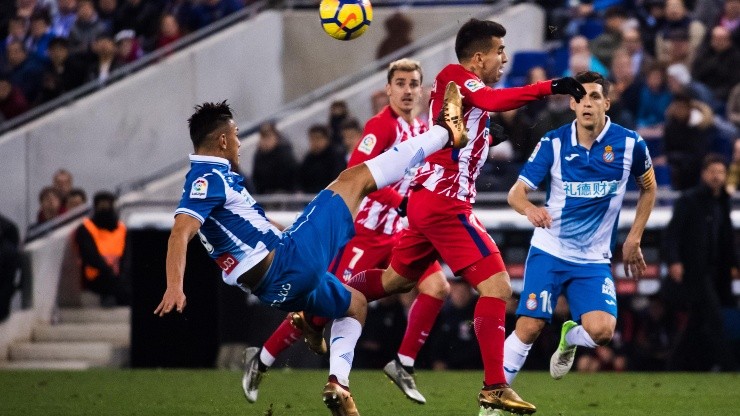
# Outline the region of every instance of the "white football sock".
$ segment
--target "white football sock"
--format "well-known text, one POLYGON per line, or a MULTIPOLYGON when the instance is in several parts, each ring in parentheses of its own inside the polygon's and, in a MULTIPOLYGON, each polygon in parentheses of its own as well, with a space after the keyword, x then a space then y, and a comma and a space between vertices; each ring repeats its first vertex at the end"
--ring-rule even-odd
POLYGON ((356 319, 348 317, 338 319, 334 320, 331 328, 330 351, 330 375, 336 376, 339 383, 345 386, 349 386, 349 374, 351 369, 355 347, 362 330, 362 326, 356 319))
POLYGON ((402 366, 413 367, 415 362, 415 359, 401 354, 397 354, 399 360, 402 366))
POLYGON ((582 325, 578 325, 567 332, 565 338, 568 345, 573 346, 571 345, 583 346, 591 348, 595 348, 597 345, 592 339, 583 327, 582 325))
POLYGON ((389 149, 372 159, 365 162, 371 173, 375 181, 377 190, 396 182, 403 178, 408 168, 419 165, 428 156, 442 149, 448 141, 448 135, 447 130, 440 126, 432 126, 427 132, 409 139, 389 149))
POLYGON ((276 357, 272 356, 264 347, 262 348, 261 349, 260 356, 259 358, 262 363, 269 367, 271 367, 274 363, 276 359, 276 357))
POLYGON ((532 345, 523 343, 518 337, 514 331, 506 339, 504 345, 504 372, 507 384, 511 384, 524 364, 532 345))

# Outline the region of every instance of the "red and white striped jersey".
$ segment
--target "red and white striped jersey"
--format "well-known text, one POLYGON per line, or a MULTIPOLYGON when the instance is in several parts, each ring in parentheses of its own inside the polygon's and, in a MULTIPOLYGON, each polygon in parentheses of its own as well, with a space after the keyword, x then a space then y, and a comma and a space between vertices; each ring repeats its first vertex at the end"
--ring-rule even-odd
POLYGON ((442 106, 446 85, 453 80, 460 88, 463 99, 463 113, 468 132, 469 142, 465 148, 459 149, 445 148, 427 157, 425 163, 418 171, 413 186, 421 186, 437 194, 473 203, 476 195, 475 181, 488 155, 489 147, 489 112, 508 111, 522 106, 529 102, 551 94, 551 81, 545 81, 521 87, 501 89, 496 89, 486 86, 479 77, 458 64, 449 64, 437 75, 431 95, 430 106, 430 118, 436 117, 442 106))
MULTIPOLYGON (((410 124, 392 110, 390 106, 386 106, 366 123, 362 138, 353 152, 348 163, 348 167, 354 166, 371 159, 398 144, 427 130, 427 125, 417 118, 410 124)), ((404 196, 408 194, 410 184, 413 179, 418 168, 408 170, 404 178, 396 183, 374 192, 365 197, 361 203, 355 221, 355 227, 358 231, 363 228, 390 235, 400 230, 404 227, 396 210, 404 196)))

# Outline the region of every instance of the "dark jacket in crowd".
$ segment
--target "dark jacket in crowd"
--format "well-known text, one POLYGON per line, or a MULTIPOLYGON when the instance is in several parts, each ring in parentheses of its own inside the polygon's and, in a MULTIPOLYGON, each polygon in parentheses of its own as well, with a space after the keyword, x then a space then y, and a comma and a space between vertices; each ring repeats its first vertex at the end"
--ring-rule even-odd
POLYGON ((328 146, 325 150, 317 154, 307 153, 298 171, 298 177, 297 179, 300 190, 307 193, 318 193, 333 181, 346 166, 345 156, 332 146, 328 146))
POLYGON ((297 168, 297 162, 294 158, 290 144, 286 143, 280 143, 272 150, 268 152, 257 151, 254 160, 254 166, 252 178, 256 193, 261 194, 290 191, 295 190, 295 176, 297 168))

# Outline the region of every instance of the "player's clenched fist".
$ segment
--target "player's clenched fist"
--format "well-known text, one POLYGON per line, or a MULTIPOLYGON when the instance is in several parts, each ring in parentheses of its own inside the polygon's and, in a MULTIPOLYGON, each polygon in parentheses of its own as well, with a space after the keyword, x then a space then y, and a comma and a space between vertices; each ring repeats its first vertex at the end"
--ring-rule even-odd
POLYGON ((547 210, 543 207, 532 206, 525 209, 524 213, 529 221, 536 227, 543 228, 550 228, 552 222, 552 218, 547 210))
POLYGON ((170 312, 171 312, 174 307, 181 314, 186 305, 186 296, 182 290, 172 289, 168 288, 163 296, 162 300, 153 313, 161 317, 170 312))

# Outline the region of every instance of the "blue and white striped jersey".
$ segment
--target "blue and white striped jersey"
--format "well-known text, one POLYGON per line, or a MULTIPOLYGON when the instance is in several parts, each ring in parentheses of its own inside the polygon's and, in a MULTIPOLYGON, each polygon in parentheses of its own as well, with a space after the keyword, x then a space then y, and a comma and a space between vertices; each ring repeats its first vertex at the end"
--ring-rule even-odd
POLYGON ((187 174, 180 204, 174 213, 191 215, 203 224, 198 232, 201 241, 210 255, 223 271, 223 275, 225 282, 234 285, 238 277, 262 260, 280 241, 282 233, 266 219, 264 211, 242 185, 243 176, 230 171, 230 162, 220 157, 190 155, 191 169, 187 174))
POLYGON ((520 174, 519 179, 535 190, 543 181, 547 192, 546 207, 553 220, 551 228, 536 228, 530 244, 560 259, 581 263, 609 263, 615 241, 618 218, 629 176, 633 175, 640 181, 644 175, 652 175, 652 163, 644 140, 635 132, 614 124, 607 118, 606 125, 589 150, 577 143, 575 122, 547 133, 538 144, 520 174))

